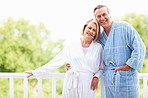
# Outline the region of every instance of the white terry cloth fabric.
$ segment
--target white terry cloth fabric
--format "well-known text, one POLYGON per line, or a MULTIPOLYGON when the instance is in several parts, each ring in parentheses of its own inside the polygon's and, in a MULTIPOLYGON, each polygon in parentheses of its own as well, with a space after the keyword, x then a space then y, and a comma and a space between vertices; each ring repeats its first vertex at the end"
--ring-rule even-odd
POLYGON ((32 71, 33 75, 36 76, 44 74, 46 74, 53 71, 58 68, 67 63, 71 65, 71 69, 68 72, 67 71, 64 79, 63 92, 62 94, 63 98, 95 98, 95 91, 93 91, 90 89, 93 76, 97 76, 98 78, 102 75, 104 68, 102 55, 103 51, 102 45, 96 42, 92 42, 89 47, 87 51, 86 55, 84 55, 83 48, 81 44, 81 43, 80 39, 79 41, 76 41, 67 46, 53 59, 46 64, 32 71))

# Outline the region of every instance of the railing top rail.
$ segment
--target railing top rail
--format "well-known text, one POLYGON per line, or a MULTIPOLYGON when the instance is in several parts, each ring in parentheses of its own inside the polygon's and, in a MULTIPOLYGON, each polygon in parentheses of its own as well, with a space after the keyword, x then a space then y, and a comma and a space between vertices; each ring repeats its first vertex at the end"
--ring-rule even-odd
MULTIPOLYGON (((6 73, 2 72, 4 73, 0 73, 0 78, 12 78, 10 77, 15 78, 24 78, 28 76, 28 74, 24 73, 6 73)), ((36 77, 32 76, 29 78, 43 78, 41 79, 48 78, 64 78, 65 73, 48 73, 50 74, 43 75, 36 77)), ((144 78, 148 78, 148 73, 139 73, 139 75, 140 79, 144 78)))
POLYGON ((148 78, 148 73, 139 73, 139 77, 142 78, 148 78))
MULTIPOLYGON (((12 78, 10 77, 15 78, 24 78, 28 76, 28 74, 24 73, 0 73, 0 78, 12 78)), ((28 78, 43 78, 41 79, 48 78, 64 78, 65 73, 48 73, 50 74, 42 75, 41 75, 37 77, 32 76, 28 78)))

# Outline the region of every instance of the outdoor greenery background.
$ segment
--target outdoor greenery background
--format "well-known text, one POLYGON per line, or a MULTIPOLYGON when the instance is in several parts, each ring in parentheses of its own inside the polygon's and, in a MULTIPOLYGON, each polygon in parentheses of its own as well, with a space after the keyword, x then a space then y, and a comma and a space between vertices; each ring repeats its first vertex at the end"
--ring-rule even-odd
MULTIPOLYGON (((63 42, 65 41, 61 39, 57 41, 55 41, 51 40, 50 36, 50 32, 42 22, 38 25, 32 25, 28 20, 22 19, 14 20, 14 19, 10 17, 5 21, 0 21, 0 72, 6 72, 21 73, 25 71, 32 70, 41 66, 45 64, 53 58, 64 46, 63 42)), ((148 16, 144 15, 138 15, 134 13, 129 13, 131 14, 127 14, 121 19, 115 21, 126 21, 130 23, 138 32, 143 40, 146 47, 147 53, 148 55, 148 16)), ((14 79, 14 98, 23 98, 23 79, 14 79)), ((9 98, 9 80, 7 79, 0 79, 0 98, 9 98)), ((37 80, 35 79, 29 79, 28 94, 28 98, 37 98, 37 80)), ((52 91, 51 84, 51 80, 49 79, 43 79, 42 97, 45 98, 51 98, 51 89, 52 91)), ((57 83, 56 86, 57 90, 56 93, 57 98, 61 98, 62 90, 63 79, 57 79, 57 83)), ((140 73, 148 73, 147 68, 148 70, 148 59, 146 56, 143 67, 140 73)), ((65 73, 66 67, 65 69, 65 65, 53 72, 56 73, 65 73)), ((140 98, 143 98, 143 89, 142 80, 140 80, 140 98)), ((96 98, 100 98, 100 89, 97 89, 96 98)), ((100 88, 100 84, 99 82, 99 86, 100 88)))

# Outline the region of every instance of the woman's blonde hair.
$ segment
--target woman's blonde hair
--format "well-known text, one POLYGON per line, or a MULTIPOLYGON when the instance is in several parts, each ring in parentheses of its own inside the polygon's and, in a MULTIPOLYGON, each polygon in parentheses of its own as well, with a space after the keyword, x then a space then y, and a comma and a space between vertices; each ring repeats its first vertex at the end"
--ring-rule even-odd
POLYGON ((93 41, 98 41, 100 38, 101 33, 100 28, 100 27, 95 19, 90 19, 92 20, 87 21, 83 27, 82 31, 82 35, 84 35, 84 31, 88 24, 91 22, 95 23, 97 28, 96 32, 97 32, 95 37, 94 37, 93 41))

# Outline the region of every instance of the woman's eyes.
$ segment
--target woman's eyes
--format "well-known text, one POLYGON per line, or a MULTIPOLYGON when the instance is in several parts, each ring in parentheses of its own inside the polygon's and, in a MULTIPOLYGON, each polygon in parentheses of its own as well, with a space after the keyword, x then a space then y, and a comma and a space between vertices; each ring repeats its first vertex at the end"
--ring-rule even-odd
POLYGON ((87 28, 91 30, 92 29, 93 31, 97 31, 94 29, 91 28, 93 27, 89 27, 87 28))
POLYGON ((90 29, 91 29, 91 27, 87 27, 90 29))
POLYGON ((94 32, 97 30, 93 29, 94 32))

